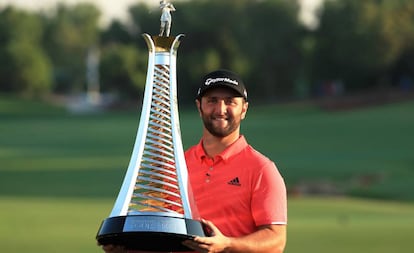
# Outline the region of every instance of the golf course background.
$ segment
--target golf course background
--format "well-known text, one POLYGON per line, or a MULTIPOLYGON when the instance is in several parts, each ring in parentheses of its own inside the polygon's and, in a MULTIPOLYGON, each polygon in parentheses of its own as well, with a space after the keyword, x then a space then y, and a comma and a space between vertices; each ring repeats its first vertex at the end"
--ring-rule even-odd
MULTIPOLYGON (((414 232, 414 101, 396 103, 343 111, 323 111, 313 104, 307 103, 261 106, 251 103, 247 118, 242 125, 242 132, 253 146, 276 162, 286 181, 289 191, 289 216, 287 253, 306 252, 376 252, 408 252, 412 250, 412 239, 414 232)), ((106 218, 111 210, 129 162, 139 121, 140 108, 92 114, 70 114, 64 108, 34 101, 0 96, 0 224, 1 252, 102 252, 96 245, 94 237, 102 220, 106 218)), ((179 109, 183 142, 185 149, 199 140, 201 124, 194 108, 179 109)))

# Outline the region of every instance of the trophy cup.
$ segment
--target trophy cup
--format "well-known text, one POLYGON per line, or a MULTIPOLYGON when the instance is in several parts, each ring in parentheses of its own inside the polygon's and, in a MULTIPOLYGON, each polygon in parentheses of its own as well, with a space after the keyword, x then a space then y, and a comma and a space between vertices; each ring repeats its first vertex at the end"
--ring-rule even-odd
MULTIPOLYGON (((151 251, 188 251, 189 249, 181 244, 183 240, 190 239, 196 236, 205 236, 202 223, 194 218, 199 218, 192 200, 192 196, 182 144, 179 122, 177 100, 176 69, 176 54, 182 35, 175 37, 169 36, 171 18, 168 23, 161 26, 161 32, 159 36, 143 35, 148 47, 149 53, 147 76, 141 116, 135 143, 129 165, 124 180, 110 216, 103 221, 96 237, 99 244, 103 245, 107 244, 124 245, 127 249, 151 251)), ((161 8, 171 8, 168 10, 174 10, 171 4, 161 1, 161 8)))

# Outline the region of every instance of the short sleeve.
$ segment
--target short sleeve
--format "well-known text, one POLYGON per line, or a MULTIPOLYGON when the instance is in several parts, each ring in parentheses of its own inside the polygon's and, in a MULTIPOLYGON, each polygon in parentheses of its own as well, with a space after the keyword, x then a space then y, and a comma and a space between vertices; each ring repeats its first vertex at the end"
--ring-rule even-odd
POLYGON ((269 160, 269 161, 262 165, 253 186, 252 201, 251 205, 253 217, 257 226, 271 224, 287 224, 287 195, 285 183, 275 164, 269 160))

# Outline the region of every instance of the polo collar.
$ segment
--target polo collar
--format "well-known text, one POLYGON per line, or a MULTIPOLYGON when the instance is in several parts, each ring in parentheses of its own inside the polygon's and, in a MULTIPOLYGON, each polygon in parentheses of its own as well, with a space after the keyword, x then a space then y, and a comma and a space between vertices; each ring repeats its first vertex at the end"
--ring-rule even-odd
MULTIPOLYGON (((235 155, 239 153, 245 148, 249 145, 248 144, 244 136, 240 135, 238 139, 228 147, 221 153, 216 156, 216 158, 220 158, 221 160, 226 161, 235 155)), ((207 157, 202 144, 203 143, 203 139, 202 138, 198 144, 197 143, 196 150, 196 155, 200 161, 207 157)))

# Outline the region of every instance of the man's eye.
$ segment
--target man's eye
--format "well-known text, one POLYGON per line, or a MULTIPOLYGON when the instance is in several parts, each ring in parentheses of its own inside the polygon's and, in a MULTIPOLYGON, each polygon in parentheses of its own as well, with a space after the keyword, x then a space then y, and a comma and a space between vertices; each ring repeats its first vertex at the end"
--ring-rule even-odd
POLYGON ((225 103, 229 105, 232 105, 236 103, 236 101, 235 100, 230 98, 231 99, 226 99, 225 103))

